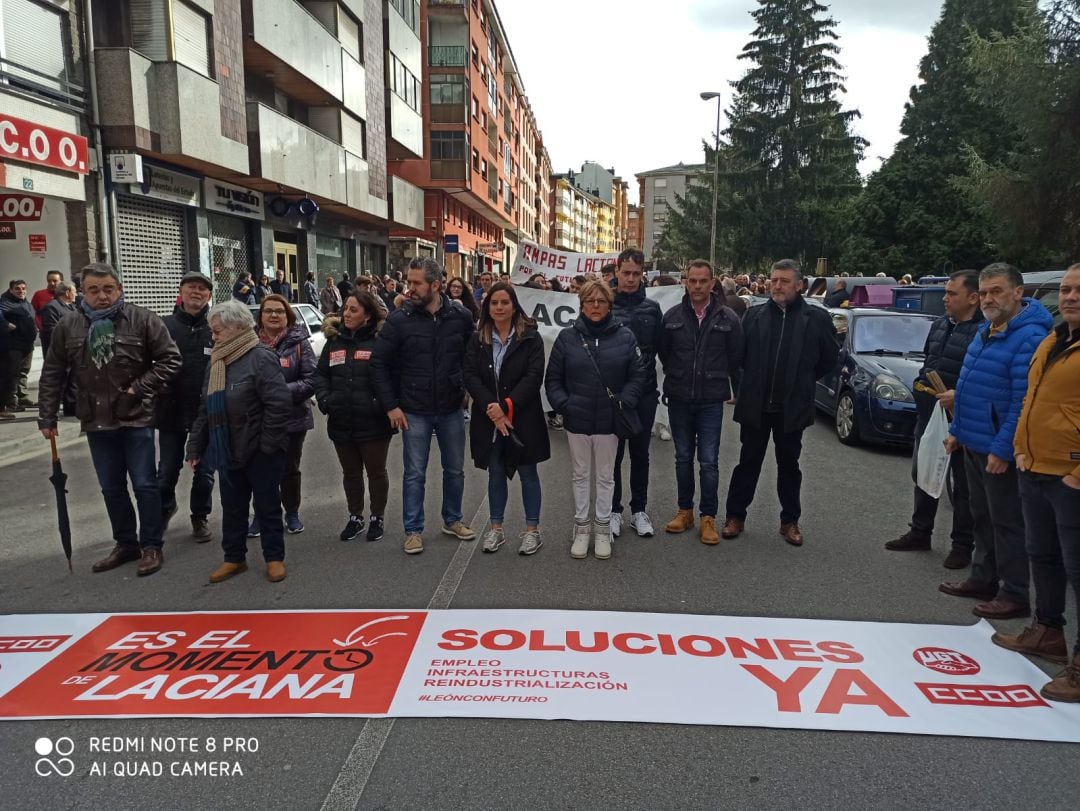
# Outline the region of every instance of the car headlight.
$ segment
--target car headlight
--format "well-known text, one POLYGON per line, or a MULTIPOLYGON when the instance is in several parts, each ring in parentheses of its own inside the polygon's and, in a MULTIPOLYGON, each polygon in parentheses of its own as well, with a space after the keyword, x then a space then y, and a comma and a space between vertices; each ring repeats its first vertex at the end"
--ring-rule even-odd
POLYGON ((899 378, 888 374, 880 374, 874 379, 873 392, 877 398, 891 401, 913 403, 914 399, 909 389, 899 378))

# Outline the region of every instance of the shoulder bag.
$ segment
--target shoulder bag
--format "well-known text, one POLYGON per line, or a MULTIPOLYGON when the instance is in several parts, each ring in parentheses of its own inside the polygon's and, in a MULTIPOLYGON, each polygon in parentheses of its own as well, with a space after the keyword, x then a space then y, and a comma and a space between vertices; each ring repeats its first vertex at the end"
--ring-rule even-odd
POLYGON ((599 368, 584 338, 582 338, 582 346, 590 360, 607 395, 612 404, 614 417, 615 434, 620 439, 629 439, 641 433, 643 428, 640 418, 636 411, 623 407, 622 403, 607 385, 599 368))

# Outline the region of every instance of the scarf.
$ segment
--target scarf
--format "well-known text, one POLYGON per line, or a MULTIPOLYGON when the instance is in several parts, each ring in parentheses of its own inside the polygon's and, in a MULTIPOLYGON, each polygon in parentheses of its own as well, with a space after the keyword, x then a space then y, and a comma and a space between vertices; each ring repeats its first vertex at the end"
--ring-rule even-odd
POLYGON ((240 334, 213 348, 210 361, 210 372, 207 393, 206 404, 209 433, 209 443, 205 461, 210 468, 220 470, 228 467, 231 463, 232 453, 226 407, 226 367, 259 345, 259 339, 253 330, 245 330, 240 334))
POLYGON ((124 306, 124 297, 122 293, 117 301, 111 306, 102 310, 94 310, 85 299, 81 303, 81 309, 91 322, 87 339, 88 350, 92 361, 99 370, 113 359, 115 351, 115 318, 122 310, 124 306))

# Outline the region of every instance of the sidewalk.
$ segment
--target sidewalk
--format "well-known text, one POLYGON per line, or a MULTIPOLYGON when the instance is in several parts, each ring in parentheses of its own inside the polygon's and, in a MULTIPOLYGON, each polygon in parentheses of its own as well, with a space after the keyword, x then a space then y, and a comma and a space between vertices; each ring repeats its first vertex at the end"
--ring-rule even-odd
MULTIPOLYGON (((18 413, 16 420, 0 422, 0 468, 43 455, 50 455, 50 445, 41 435, 37 426, 37 409, 32 409, 18 413)), ((82 443, 85 439, 80 435, 78 419, 73 418, 60 418, 60 435, 57 441, 59 450, 82 443)), ((32 399, 37 400, 38 383, 43 361, 41 349, 38 345, 35 349, 32 367, 29 377, 29 388, 32 399)))

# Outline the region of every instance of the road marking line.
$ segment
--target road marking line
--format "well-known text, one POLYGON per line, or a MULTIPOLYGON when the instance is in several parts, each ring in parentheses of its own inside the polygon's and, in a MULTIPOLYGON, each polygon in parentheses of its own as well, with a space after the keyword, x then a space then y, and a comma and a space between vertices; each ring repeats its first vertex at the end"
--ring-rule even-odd
MULTIPOLYGON (((322 806, 322 811, 354 811, 357 807, 376 763, 394 726, 396 718, 373 718, 365 721, 364 725, 326 797, 322 806)), ((427 606, 429 610, 445 609, 449 607, 480 542, 479 538, 469 542, 460 542, 437 587, 427 606)), ((475 528, 488 501, 485 494, 469 526, 475 528)))

